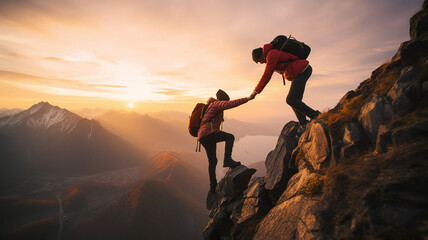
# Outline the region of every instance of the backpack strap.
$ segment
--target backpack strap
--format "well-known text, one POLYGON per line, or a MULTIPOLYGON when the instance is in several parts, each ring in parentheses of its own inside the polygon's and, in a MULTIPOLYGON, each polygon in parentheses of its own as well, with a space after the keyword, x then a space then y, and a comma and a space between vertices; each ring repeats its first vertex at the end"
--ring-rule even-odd
POLYGON ((198 149, 200 153, 201 151, 201 144, 199 140, 197 138, 197 142, 195 152, 198 152, 198 149))
POLYGON ((280 49, 280 51, 284 48, 286 44, 291 37, 291 33, 290 35, 284 43, 280 49))
MULTIPOLYGON (((296 60, 299 60, 297 59, 289 59, 289 60, 282 62, 276 63, 279 64, 288 63, 292 62, 296 60)), ((286 84, 284 75, 282 74, 283 82, 284 87, 286 84)))

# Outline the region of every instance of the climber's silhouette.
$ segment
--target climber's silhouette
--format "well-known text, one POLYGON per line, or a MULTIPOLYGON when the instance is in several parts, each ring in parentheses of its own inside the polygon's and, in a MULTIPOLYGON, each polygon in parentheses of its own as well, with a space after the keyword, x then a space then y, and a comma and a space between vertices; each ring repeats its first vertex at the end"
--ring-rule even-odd
POLYGON ((217 99, 210 97, 207 102, 208 107, 202 119, 202 123, 198 133, 198 138, 203 147, 205 148, 209 163, 210 192, 215 192, 217 183, 215 171, 217 163, 216 150, 216 146, 217 142, 225 141, 225 150, 223 167, 234 167, 240 165, 240 162, 237 162, 232 159, 232 152, 234 141, 234 136, 231 134, 220 130, 220 125, 224 120, 223 115, 223 111, 228 109, 233 108, 245 103, 250 99, 246 98, 242 98, 230 101, 230 99, 226 92, 220 89, 216 95, 217 99))
POLYGON ((316 119, 321 112, 314 110, 302 102, 303 95, 306 83, 312 73, 312 68, 307 60, 298 58, 298 57, 290 53, 279 50, 274 48, 273 44, 265 44, 263 48, 254 49, 252 53, 253 60, 257 63, 267 63, 263 74, 258 84, 249 98, 252 99, 258 94, 260 94, 271 78, 274 71, 278 72, 287 78, 287 80, 292 81, 286 101, 292 108, 301 126, 305 126, 307 122, 306 116, 312 119, 316 119))

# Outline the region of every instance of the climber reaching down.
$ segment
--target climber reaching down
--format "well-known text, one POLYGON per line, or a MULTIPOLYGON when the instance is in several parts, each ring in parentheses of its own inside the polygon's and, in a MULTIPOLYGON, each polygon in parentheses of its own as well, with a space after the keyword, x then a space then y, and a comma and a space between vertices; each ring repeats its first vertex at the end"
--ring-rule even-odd
POLYGON ((306 83, 312 73, 312 68, 306 59, 302 59, 290 53, 275 49, 273 44, 265 44, 263 48, 255 48, 252 53, 253 60, 257 63, 267 63, 263 74, 259 82, 252 93, 249 98, 253 99, 256 95, 261 93, 270 80, 275 71, 283 75, 287 80, 292 81, 289 92, 286 99, 287 104, 291 106, 301 126, 303 126, 307 124, 306 116, 312 119, 316 119, 320 113, 319 111, 315 110, 308 106, 302 101, 306 83))

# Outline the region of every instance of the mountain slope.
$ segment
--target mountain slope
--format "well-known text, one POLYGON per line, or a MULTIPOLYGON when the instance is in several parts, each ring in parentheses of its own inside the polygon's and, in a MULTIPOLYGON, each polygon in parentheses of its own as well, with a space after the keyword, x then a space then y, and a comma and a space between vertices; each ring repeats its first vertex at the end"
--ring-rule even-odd
POLYGON ((427 239, 428 194, 426 190, 428 179, 428 144, 428 27, 428 1, 424 1, 422 10, 412 16, 410 30, 411 40, 402 43, 397 53, 391 60, 375 70, 369 79, 363 81, 357 89, 348 92, 339 102, 336 107, 307 124, 304 133, 299 132, 299 123, 288 122, 281 132, 275 149, 269 153, 266 159, 266 177, 250 179, 252 172, 244 166, 230 170, 220 182, 215 199, 211 198, 208 205, 212 219, 204 230, 204 239, 339 239, 427 239), (247 177, 245 183, 236 176, 247 177))
POLYGON ((67 231, 64 239, 167 239, 199 239, 204 223, 207 219, 206 212, 201 205, 193 201, 187 196, 165 182, 158 180, 145 181, 129 191, 122 199, 108 207, 98 214, 75 225, 67 231))
POLYGON ((18 113, 24 110, 16 108, 11 109, 3 108, 1 109, 0 110, 0 118, 7 116, 13 115, 18 113))
POLYGON ((146 165, 143 171, 143 175, 145 179, 159 179, 179 189, 190 196, 194 199, 202 203, 205 201, 206 194, 208 190, 208 180, 207 171, 200 172, 199 170, 184 162, 178 154, 171 152, 165 152, 157 154, 152 160, 151 163, 146 165))
POLYGON ((13 138, 28 159, 28 165, 35 171, 62 173, 92 173, 139 165, 144 162, 145 157, 127 142, 104 129, 97 121, 85 119, 65 109, 62 109, 45 102, 41 102, 24 111, 14 115, 0 118, 0 133, 13 138))
POLYGON ((96 118, 113 133, 114 133, 130 141, 135 145, 144 147, 149 150, 156 151, 167 151, 186 150, 193 149, 195 142, 187 132, 186 125, 177 126, 177 124, 167 122, 151 117, 147 114, 141 115, 135 112, 127 113, 112 110, 96 118))
POLYGON ((0 196, 14 193, 13 190, 17 188, 21 184, 28 179, 30 172, 28 166, 27 167, 28 162, 27 158, 19 146, 12 138, 2 134, 0 134, 0 192, 0 196))
MULTIPOLYGON (((107 128, 114 133, 126 139, 129 139, 134 145, 141 146, 150 147, 150 150, 157 151, 191 151, 195 148, 196 140, 190 136, 187 130, 187 125, 188 115, 176 112, 165 112, 155 113, 152 115, 160 118, 153 117, 149 114, 141 115, 135 112, 129 113, 112 110, 96 118, 107 128)), ((265 124, 250 123, 231 119, 226 119, 223 125, 225 130, 234 134, 237 141, 241 138, 247 135, 276 135, 280 128, 280 124, 273 123, 265 124)))

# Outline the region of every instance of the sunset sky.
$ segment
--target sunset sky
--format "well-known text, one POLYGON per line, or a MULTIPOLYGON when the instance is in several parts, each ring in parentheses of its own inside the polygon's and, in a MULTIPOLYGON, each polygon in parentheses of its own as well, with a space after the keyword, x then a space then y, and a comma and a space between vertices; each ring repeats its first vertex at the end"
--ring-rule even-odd
MULTIPOLYGON (((269 42, 278 34, 292 35, 312 47, 309 59, 314 71, 307 84, 304 101, 309 105, 322 111, 332 108, 347 91, 353 89, 370 76, 371 72, 394 55, 401 42, 408 40, 409 18, 421 8, 423 0, 305 0, 207 0, 108 0, 100 1, 78 0, 0 0, 0 108, 27 108, 40 101, 47 101, 54 105, 73 110, 86 108, 127 109, 142 113, 169 110, 190 113, 196 102, 204 102, 220 88, 228 92, 232 99, 249 96, 259 80, 265 65, 255 64, 251 58, 251 50, 269 42)), ((262 93, 253 101, 236 109, 226 112, 226 116, 247 121, 288 121, 294 119, 291 108, 284 102, 290 83, 284 88, 280 74, 275 75, 262 93)))

